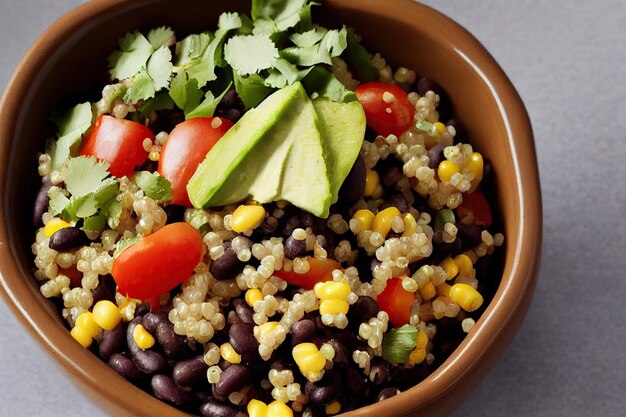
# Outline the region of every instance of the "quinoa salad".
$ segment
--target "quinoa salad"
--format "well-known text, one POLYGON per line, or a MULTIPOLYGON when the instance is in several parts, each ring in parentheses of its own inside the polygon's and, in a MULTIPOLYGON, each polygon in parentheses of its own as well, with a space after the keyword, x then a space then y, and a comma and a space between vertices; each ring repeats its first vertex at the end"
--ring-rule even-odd
POLYGON ((56 305, 74 339, 134 385, 178 409, 196 415, 227 417, 332 416, 390 398, 421 382, 448 357, 472 329, 500 283, 498 248, 504 244, 493 199, 491 166, 472 145, 454 115, 452 103, 439 84, 404 67, 392 68, 379 53, 371 54, 351 27, 326 28, 313 21, 317 4, 307 0, 251 0, 251 14, 223 13, 211 31, 179 37, 168 26, 125 34, 109 58, 110 82, 98 97, 52 115, 53 127, 38 167, 42 182, 34 207, 34 273, 42 294, 56 305))

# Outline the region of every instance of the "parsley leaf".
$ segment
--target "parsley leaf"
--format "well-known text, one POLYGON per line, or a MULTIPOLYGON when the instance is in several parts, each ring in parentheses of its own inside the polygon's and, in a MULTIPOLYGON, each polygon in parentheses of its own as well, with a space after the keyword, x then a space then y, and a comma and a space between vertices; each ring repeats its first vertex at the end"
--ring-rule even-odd
POLYGON ((279 56, 278 50, 273 42, 268 35, 238 35, 231 38, 224 47, 224 56, 226 60, 238 74, 245 76, 246 75, 257 73, 262 70, 272 67, 279 56))
POLYGON ((115 51, 109 58, 110 72, 112 79, 124 80, 132 77, 145 67, 147 61, 154 49, 149 41, 139 32, 136 31, 131 33, 127 33, 124 37, 120 39, 119 44, 120 50, 115 51))
POLYGON ((163 27, 156 28, 152 30, 148 33, 147 38, 150 43, 155 51, 163 46, 167 46, 168 41, 174 36, 174 32, 171 28, 163 26, 163 27))
POLYGON ((67 168, 64 175, 64 180, 67 190, 71 193, 73 197, 81 197, 98 190, 104 185, 109 185, 103 180, 111 174, 107 171, 109 164, 105 162, 98 162, 92 157, 80 156, 69 160, 67 168))
POLYGON ((148 62, 147 67, 147 72, 153 82, 156 91, 169 87, 171 74, 173 73, 172 55, 170 50, 167 46, 163 46, 153 53, 148 62))
POLYGON ((92 111, 90 103, 87 102, 77 105, 65 113, 56 113, 52 115, 52 120, 57 126, 60 138, 52 147, 51 151, 52 163, 54 169, 58 169, 70 156, 72 148, 79 143, 84 133, 88 130, 91 125, 92 119, 92 111))
POLYGON ((170 183, 166 178, 161 176, 157 173, 151 173, 147 171, 141 171, 135 175, 135 183, 144 191, 145 195, 153 199, 158 202, 163 203, 170 201, 173 196, 170 183))
POLYGON ((141 100, 145 100, 155 97, 156 92, 152 78, 148 74, 147 69, 142 68, 132 79, 129 87, 124 96, 124 100, 126 103, 133 104, 141 100))

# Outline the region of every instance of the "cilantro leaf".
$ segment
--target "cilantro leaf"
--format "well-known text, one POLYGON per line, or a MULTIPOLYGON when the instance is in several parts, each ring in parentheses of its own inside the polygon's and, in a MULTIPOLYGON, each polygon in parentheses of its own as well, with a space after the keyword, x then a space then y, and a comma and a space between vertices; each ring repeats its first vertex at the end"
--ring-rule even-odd
POLYGON ((102 213, 97 214, 83 219, 84 220, 82 229, 87 231, 99 233, 105 229, 107 224, 107 216, 102 213))
POLYGON ((272 92, 272 88, 267 86, 264 79, 257 74, 253 74, 246 77, 241 76, 237 72, 233 72, 236 92, 244 104, 246 110, 255 107, 272 92))
POLYGON ((111 228, 116 228, 119 224, 120 219, 122 211, 122 206, 121 202, 116 199, 111 202, 107 207, 102 210, 103 214, 108 215, 109 217, 109 224, 111 228))
POLYGON ((166 178, 161 176, 157 173, 151 173, 147 171, 143 171, 136 174, 135 179, 135 183, 144 191, 145 195, 153 199, 158 202, 163 203, 170 201, 173 196, 170 183, 166 178))
POLYGON ((310 71, 307 76, 302 79, 302 83, 309 96, 313 98, 317 96, 326 97, 333 101, 346 103, 357 100, 356 95, 353 91, 347 89, 332 73, 320 66, 314 66, 310 71))
POLYGON ((144 101, 139 108, 139 112, 144 115, 149 115, 153 112, 166 109, 171 110, 175 104, 167 91, 163 91, 156 94, 154 98, 144 101))
POLYGON ((167 46, 168 41, 174 36, 174 32, 171 28, 163 26, 164 27, 159 27, 152 30, 148 33, 147 38, 150 43, 155 51, 163 46, 167 46))
MULTIPOLYGON (((338 56, 344 51, 347 46, 347 30, 344 28, 340 30, 329 30, 324 36, 319 43, 306 47, 294 47, 286 48, 281 51, 281 56, 285 58, 292 63, 301 66, 312 66, 318 64, 323 64, 332 65, 332 57, 338 56)), ((303 41, 301 38, 299 41, 303 41)))
POLYGON ((169 87, 171 75, 173 71, 172 56, 170 49, 166 46, 162 46, 157 51, 153 53, 148 62, 147 67, 147 72, 153 82, 156 91, 169 87))
POLYGON ((354 70, 357 74, 357 76, 361 83, 365 83, 378 80, 379 78, 379 72, 371 63, 372 56, 371 55, 360 42, 356 34, 352 29, 347 29, 347 47, 345 51, 349 62, 354 70))
POLYGON ((315 28, 311 30, 303 33, 295 33, 291 35, 290 39, 297 47, 304 48, 310 47, 316 44, 321 41, 324 37, 327 31, 322 28, 315 28))
POLYGON ((243 23, 241 18, 238 13, 224 12, 219 16, 218 23, 218 29, 224 31, 228 31, 240 28, 243 23))
POLYGON ((69 204, 65 208, 63 212, 63 217, 72 221, 77 221, 81 218, 89 217, 97 213, 98 209, 97 203, 92 193, 78 197, 72 196, 69 201, 69 204))
POLYGON ((232 85, 232 82, 230 82, 227 87, 223 90, 219 96, 215 97, 211 91, 206 93, 204 101, 197 106, 194 110, 190 112, 186 115, 186 119, 189 119, 199 117, 212 117, 218 104, 219 104, 232 85))
POLYGON ((124 250, 140 241, 140 237, 124 237, 118 241, 117 246, 114 252, 113 257, 115 258, 124 250))
POLYGON ((52 115, 52 121, 56 124, 59 131, 60 138, 52 147, 51 151, 52 163, 54 169, 58 169, 70 156, 72 148, 79 143, 84 133, 88 130, 91 125, 92 119, 92 110, 89 102, 85 102, 77 105, 65 113, 56 113, 52 115))
POLYGON ((124 96, 124 101, 130 104, 134 104, 141 100, 145 100, 155 97, 156 92, 152 78, 148 74, 147 70, 143 68, 131 79, 131 83, 124 96))
POLYGON ((197 58, 203 54, 211 40, 211 34, 206 32, 204 33, 190 35, 177 44, 177 55, 176 66, 179 67, 185 66, 190 63, 193 59, 197 58))
POLYGON ((309 1, 307 0, 252 0, 252 10, 251 14, 254 21, 261 19, 270 20, 274 21, 278 30, 283 31, 297 25, 301 18, 301 11, 309 1))
POLYGON ((196 79, 187 79, 187 74, 183 71, 178 74, 172 81, 169 94, 177 106, 187 114, 197 107, 201 102, 203 95, 203 91, 198 87, 198 83, 196 79))
POLYGON ((150 42, 140 33, 137 31, 131 33, 127 33, 124 37, 120 39, 119 44, 120 50, 115 51, 109 58, 110 74, 112 79, 124 80, 132 77, 138 73, 145 66, 148 59, 154 50, 150 42))
POLYGON ((238 35, 231 38, 224 47, 224 56, 226 60, 239 75, 247 75, 257 73, 262 70, 272 67, 279 56, 278 50, 273 42, 268 35, 238 35))
POLYGON ((287 85, 290 85, 302 78, 302 75, 295 65, 291 64, 286 60, 281 58, 276 60, 274 67, 269 73, 269 74, 265 81, 266 85, 275 88, 281 88, 287 85))
POLYGON ((49 205, 52 211, 51 211, 53 215, 57 215, 62 213, 70 202, 70 200, 65 196, 60 188, 55 186, 56 187, 51 187, 48 193, 49 199, 49 205))
POLYGON ((76 198, 81 197, 98 190, 104 185, 109 185, 103 180, 110 175, 108 171, 109 165, 107 162, 98 162, 92 157, 80 156, 69 160, 67 168, 65 172, 64 179, 67 190, 76 198))
POLYGON ((103 182, 100 188, 93 193, 94 197, 99 207, 102 208, 106 207, 118 196, 119 192, 119 185, 117 181, 113 178, 106 178, 103 182))

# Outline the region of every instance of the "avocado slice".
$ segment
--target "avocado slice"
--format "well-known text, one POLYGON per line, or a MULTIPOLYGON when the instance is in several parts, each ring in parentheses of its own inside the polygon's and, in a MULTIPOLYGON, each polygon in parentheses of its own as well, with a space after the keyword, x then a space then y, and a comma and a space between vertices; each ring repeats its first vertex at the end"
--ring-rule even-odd
MULTIPOLYGON (((194 207, 201 208, 219 205, 212 201, 215 194, 219 192, 226 181, 240 166, 246 157, 255 147, 257 143, 262 142, 272 128, 291 107, 297 96, 297 86, 294 85, 280 90, 271 95, 256 108, 249 111, 217 142, 199 166, 187 185, 188 194, 194 207)), ((247 190, 240 187, 235 187, 228 190, 232 195, 233 201, 239 201, 246 197, 247 190)), ((278 183, 274 183, 275 192, 278 188, 278 183)), ((263 162, 260 157, 258 161, 261 165, 263 162)))
POLYGON ((332 198, 331 199, 332 205, 337 201, 340 188, 351 169, 360 151, 366 128, 366 119, 362 105, 357 101, 346 103, 338 103, 325 98, 319 98, 312 101, 319 120, 318 127, 323 139, 323 144, 332 198))

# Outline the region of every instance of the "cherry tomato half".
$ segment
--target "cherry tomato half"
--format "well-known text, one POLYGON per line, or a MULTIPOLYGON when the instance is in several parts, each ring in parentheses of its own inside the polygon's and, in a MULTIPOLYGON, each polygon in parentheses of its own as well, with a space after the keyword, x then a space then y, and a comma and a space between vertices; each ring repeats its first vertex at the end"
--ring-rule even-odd
POLYGON ((405 290, 402 286, 402 278, 393 278, 387 281, 386 286, 382 293, 376 298, 380 309, 386 312, 389 316, 389 320, 396 329, 410 322, 411 309, 414 299, 414 293, 405 290))
POLYGON ((132 175, 136 166, 140 165, 147 159, 148 154, 143 147, 143 141, 147 138, 154 140, 155 136, 147 127, 139 123, 106 115, 102 115, 95 123, 90 134, 80 149, 79 155, 93 156, 100 161, 105 161, 110 164, 109 173, 118 178, 132 175))
POLYGON ((414 121, 415 107, 409 102, 407 93, 399 87, 392 84, 380 82, 370 82, 359 86, 355 91, 358 99, 365 111, 367 125, 379 134, 385 136, 392 134, 399 136, 407 130, 414 121))
POLYGON ((185 222, 168 224, 156 232, 142 239, 137 243, 121 252, 113 263, 112 272, 113 277, 118 286, 118 291, 122 294, 129 297, 142 300, 151 299, 159 296, 175 287, 193 274, 194 269, 201 260, 202 242, 201 236, 193 227, 185 222))
POLYGON ((179 124, 173 129, 161 151, 158 168, 158 172, 163 176, 168 179, 172 187, 173 195, 172 204, 192 207, 187 192, 186 185, 206 155, 220 138, 232 127, 233 123, 226 119, 201 117, 187 120, 179 124))
POLYGON ((307 273, 301 274, 296 273, 292 267, 288 272, 283 269, 274 272, 274 274, 288 283, 288 284, 298 286, 305 289, 310 290, 318 283, 332 280, 332 272, 337 269, 342 269, 341 264, 334 260, 326 258, 305 257, 311 267, 307 273))
POLYGON ((484 195, 480 189, 476 189, 475 192, 463 194, 463 200, 457 209, 457 213, 460 220, 469 215, 473 215, 475 225, 483 227, 489 227, 493 222, 492 214, 488 203, 484 195))

